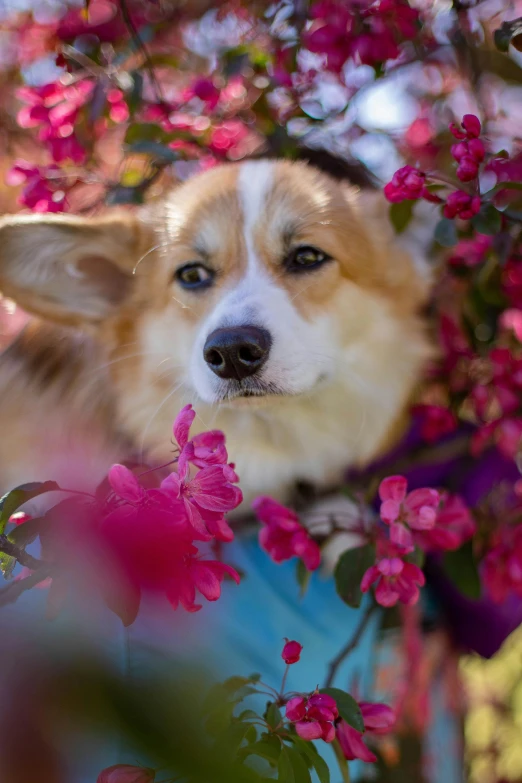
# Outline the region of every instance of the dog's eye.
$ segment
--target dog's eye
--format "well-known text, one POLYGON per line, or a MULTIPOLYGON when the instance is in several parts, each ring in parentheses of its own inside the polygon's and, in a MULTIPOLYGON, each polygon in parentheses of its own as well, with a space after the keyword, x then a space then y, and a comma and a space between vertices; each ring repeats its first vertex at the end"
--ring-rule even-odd
POLYGON ((199 289, 211 286, 214 278, 214 272, 203 265, 199 263, 189 263, 179 268, 175 273, 175 279, 184 289, 199 289))
POLYGON ((293 272, 298 272, 310 270, 320 266, 327 261, 331 260, 330 256, 319 249, 311 246, 302 246, 293 249, 286 258, 284 264, 288 271, 293 272))

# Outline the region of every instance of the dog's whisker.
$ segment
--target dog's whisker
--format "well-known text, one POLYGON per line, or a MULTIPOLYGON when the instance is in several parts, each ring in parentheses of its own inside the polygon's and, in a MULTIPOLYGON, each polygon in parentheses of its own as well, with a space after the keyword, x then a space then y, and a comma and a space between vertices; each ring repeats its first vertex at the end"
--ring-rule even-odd
POLYGON ((172 397, 185 383, 183 380, 173 388, 163 399, 160 405, 157 407, 152 416, 147 423, 141 437, 139 452, 140 454, 140 460, 142 460, 144 456, 144 449, 146 437, 151 426, 154 420, 159 413, 163 407, 172 397))

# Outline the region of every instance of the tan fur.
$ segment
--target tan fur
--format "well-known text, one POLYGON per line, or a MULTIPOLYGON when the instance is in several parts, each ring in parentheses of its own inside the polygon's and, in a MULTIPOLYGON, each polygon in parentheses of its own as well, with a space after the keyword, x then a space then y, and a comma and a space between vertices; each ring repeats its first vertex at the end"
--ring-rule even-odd
POLYGON ((139 215, 124 212, 92 220, 70 217, 5 218, 0 224, 0 289, 31 312, 60 326, 35 322, 0 360, 0 488, 4 490, 21 481, 50 479, 73 481, 71 460, 83 451, 83 483, 95 483, 112 462, 133 454, 161 459, 172 453, 171 423, 180 406, 192 401, 199 415, 196 428, 223 427, 248 500, 263 491, 285 498, 298 478, 323 485, 337 481, 348 464, 364 464, 394 440, 403 425, 405 408, 429 351, 419 313, 429 286, 407 252, 394 244, 381 199, 341 185, 303 164, 276 163, 265 205, 253 228, 253 247, 268 277, 311 329, 331 329, 339 357, 350 356, 360 376, 352 381, 343 367, 323 386, 303 394, 211 405, 203 402, 188 373, 196 338, 204 321, 245 274, 248 253, 238 181, 241 165, 224 166, 193 178, 139 215), (317 271, 297 276, 286 275, 280 263, 288 248, 297 244, 314 244, 335 259, 317 271), (172 281, 175 269, 191 260, 206 263, 217 272, 214 287, 197 293, 183 290, 172 281))

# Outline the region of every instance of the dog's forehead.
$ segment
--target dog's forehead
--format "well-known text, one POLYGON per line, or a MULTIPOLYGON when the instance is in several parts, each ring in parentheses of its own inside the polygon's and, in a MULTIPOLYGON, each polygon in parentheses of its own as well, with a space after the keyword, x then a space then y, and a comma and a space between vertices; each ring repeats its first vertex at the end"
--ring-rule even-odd
POLYGON ((199 175, 180 186, 166 199, 164 215, 164 228, 170 241, 188 243, 209 253, 217 251, 224 234, 254 232, 269 227, 276 235, 288 233, 314 213, 320 213, 333 199, 331 184, 320 174, 303 165, 296 166, 282 161, 249 161, 240 164, 221 166, 199 175))

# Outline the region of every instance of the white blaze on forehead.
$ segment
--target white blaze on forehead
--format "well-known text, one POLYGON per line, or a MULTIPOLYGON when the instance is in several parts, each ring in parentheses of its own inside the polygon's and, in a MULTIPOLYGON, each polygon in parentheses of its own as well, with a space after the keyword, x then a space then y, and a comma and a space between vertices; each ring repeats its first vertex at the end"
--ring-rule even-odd
POLYGON ((244 223, 244 234, 247 251, 248 268, 257 267, 253 236, 254 228, 265 208, 267 200, 274 183, 274 163, 267 161, 257 161, 242 164, 240 170, 237 183, 239 202, 243 213, 244 223))

